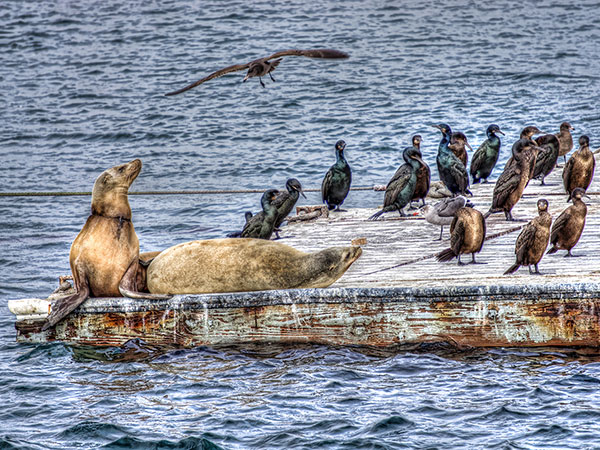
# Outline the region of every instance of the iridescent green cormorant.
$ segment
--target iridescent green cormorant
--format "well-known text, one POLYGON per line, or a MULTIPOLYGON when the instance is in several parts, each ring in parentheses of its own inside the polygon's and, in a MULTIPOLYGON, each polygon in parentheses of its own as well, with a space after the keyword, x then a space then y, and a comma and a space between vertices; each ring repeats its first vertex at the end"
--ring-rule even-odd
POLYGON ((402 209, 409 203, 413 196, 417 180, 417 171, 423 163, 420 155, 420 151, 412 147, 406 147, 403 152, 403 158, 405 162, 396 172, 387 185, 384 200, 384 207, 379 211, 370 217, 369 220, 375 220, 384 213, 397 210, 401 216, 405 216, 402 209))
POLYGON ((537 148, 531 139, 524 138, 517 141, 512 148, 512 154, 513 164, 505 166, 504 170, 498 179, 494 187, 492 205, 490 209, 485 215, 486 219, 491 213, 504 212, 507 220, 511 221, 516 220, 512 217, 511 210, 520 199, 525 188, 529 180, 529 172, 531 164, 531 160, 535 158, 537 152, 532 152, 530 148, 537 148))
POLYGON ((444 262, 449 261, 456 257, 458 258, 458 265, 464 265, 460 260, 460 255, 469 253, 473 256, 471 263, 476 264, 475 253, 479 253, 485 240, 486 228, 485 220, 483 216, 478 210, 468 207, 463 207, 457 211, 451 224, 450 235, 450 248, 442 251, 436 255, 437 261, 444 262))
POLYGON ((279 193, 279 191, 275 189, 270 189, 265 192, 261 198, 261 205, 263 210, 250 218, 242 231, 241 236, 243 238, 249 238, 270 239, 274 229, 275 221, 277 217, 277 209, 273 204, 273 202, 279 193))
MULTIPOLYGON (((237 232, 232 232, 227 234, 226 236, 230 238, 237 238, 241 237, 241 235, 242 231, 235 231, 237 232)), ((248 211, 244 213, 245 219, 245 223, 244 228, 248 223, 249 221, 253 216, 252 212, 248 211)))
POLYGON ((277 209, 277 216, 275 223, 274 231, 278 240, 280 238, 279 233, 280 229, 279 228, 281 224, 292 210, 298 200, 300 193, 305 199, 306 197, 302 190, 302 186, 298 180, 294 178, 289 178, 286 183, 286 187, 287 191, 280 191, 280 192, 272 203, 277 209))
POLYGON ((247 70, 247 74, 243 80, 244 82, 253 77, 259 77, 260 84, 265 87, 261 77, 268 74, 274 82, 271 72, 275 70, 284 56, 303 56, 313 58, 321 58, 330 59, 349 58, 348 54, 337 50, 327 49, 314 49, 304 50, 294 49, 277 52, 267 57, 257 59, 244 64, 238 64, 226 67, 215 72, 181 89, 165 94, 168 96, 176 95, 186 91, 214 78, 220 77, 226 74, 237 71, 247 70))
POLYGON ((491 124, 486 131, 487 139, 482 143, 473 156, 470 167, 470 172, 474 184, 478 183, 483 179, 485 184, 491 174, 497 162, 501 146, 501 139, 495 134, 498 133, 504 135, 497 124, 491 124))
POLYGON ((541 184, 544 185, 544 178, 551 173, 557 163, 559 148, 559 141, 554 134, 546 134, 535 139, 536 144, 540 149, 537 155, 534 167, 533 179, 541 179, 541 184))
POLYGON ((468 141, 467 137, 464 133, 460 132, 452 132, 449 147, 452 151, 459 159, 463 164, 466 169, 468 160, 468 154, 466 148, 467 146, 472 152, 473 150, 468 141))
POLYGON ((468 188, 469 184, 469 179, 468 174, 464 165, 449 148, 452 131, 449 125, 446 124, 432 125, 441 131, 443 136, 440 142, 436 159, 438 171, 441 180, 453 195, 465 195, 467 194, 472 195, 468 188))
POLYGON ((550 240, 552 246, 547 253, 552 254, 561 249, 567 250, 566 257, 572 257, 571 249, 576 245, 580 238, 585 225, 587 211, 587 207, 581 197, 587 197, 584 189, 578 187, 573 190, 571 197, 573 204, 564 210, 553 223, 551 231, 550 240))
MULTIPOLYGON (((425 205, 425 199, 429 191, 430 186, 431 172, 429 167, 424 161, 417 171, 417 180, 414 193, 411 202, 414 201, 422 200, 422 204, 425 205)), ((420 150, 420 146, 422 139, 420 135, 414 135, 412 138, 412 144, 415 149, 419 151, 419 155, 423 160, 422 155, 420 150)))
POLYGON ((515 245, 516 262, 503 274, 507 275, 516 272, 520 266, 528 265, 530 273, 540 274, 538 264, 543 256, 548 244, 552 219, 551 215, 548 212, 548 201, 544 199, 539 199, 537 203, 539 215, 527 224, 523 229, 517 238, 515 245), (535 267, 535 271, 530 270, 532 265, 535 267))
POLYGON ((560 143, 559 156, 562 156, 566 164, 566 155, 572 150, 573 146, 573 140, 570 131, 575 129, 567 122, 563 122, 560 126, 560 131, 556 136, 560 143))
POLYGON ((563 182, 566 192, 571 196, 572 191, 577 187, 587 190, 592 180, 595 169, 595 159, 593 154, 589 148, 589 137, 584 135, 579 138, 579 149, 575 151, 566 164, 562 173, 563 182))
POLYGON ((335 209, 340 212, 340 207, 348 194, 351 183, 351 170, 344 156, 344 151, 346 144, 343 140, 339 140, 335 145, 336 157, 336 162, 330 168, 323 179, 321 188, 322 200, 326 203, 329 210, 335 209))

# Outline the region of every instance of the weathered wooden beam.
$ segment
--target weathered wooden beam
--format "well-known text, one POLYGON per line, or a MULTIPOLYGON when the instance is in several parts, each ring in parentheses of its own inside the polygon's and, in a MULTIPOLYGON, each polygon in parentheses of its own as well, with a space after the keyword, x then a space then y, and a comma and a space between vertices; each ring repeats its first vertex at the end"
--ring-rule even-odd
POLYGON ((42 320, 19 320, 16 324, 18 342, 43 342, 58 340, 82 345, 103 346, 121 345, 131 339, 140 338, 149 344, 182 347, 205 345, 238 345, 252 343, 314 343, 334 345, 387 346, 431 342, 447 342, 461 346, 486 347, 509 346, 600 346, 600 284, 562 284, 558 285, 503 286, 436 288, 340 288, 295 290, 209 295, 177 296, 165 301, 151 301, 117 298, 89 299, 75 312, 53 330, 41 332, 42 320))

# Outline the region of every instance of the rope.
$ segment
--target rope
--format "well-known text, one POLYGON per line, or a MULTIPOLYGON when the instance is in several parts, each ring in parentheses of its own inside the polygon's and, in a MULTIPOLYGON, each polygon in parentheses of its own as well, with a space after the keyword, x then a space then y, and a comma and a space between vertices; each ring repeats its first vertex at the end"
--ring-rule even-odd
MULTIPOLYGON (((240 194, 263 193, 266 189, 248 189, 246 190, 192 190, 170 191, 145 191, 129 192, 129 195, 207 195, 230 194, 240 194)), ((0 192, 0 197, 45 197, 55 196, 59 197, 72 196, 90 196, 92 192, 63 192, 58 191, 54 192, 0 192)), ((352 191, 365 191, 376 190, 375 187, 353 187, 349 189, 352 191)), ((320 188, 310 188, 302 190, 305 192, 320 192, 320 188)))

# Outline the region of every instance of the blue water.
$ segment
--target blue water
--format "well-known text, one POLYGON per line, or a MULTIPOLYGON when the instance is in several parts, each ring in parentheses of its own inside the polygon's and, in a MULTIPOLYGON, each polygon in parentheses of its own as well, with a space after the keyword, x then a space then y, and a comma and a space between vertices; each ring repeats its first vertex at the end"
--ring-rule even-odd
MULTIPOLYGON (((600 147, 600 23, 598 2, 518 1, 436 3, 355 1, 175 2, 31 2, 5 0, 0 11, 0 191, 89 191, 103 169, 139 157, 145 166, 131 190, 179 190, 281 187, 293 175, 307 187, 316 187, 334 160, 334 142, 345 139, 355 187, 385 184, 399 163, 401 150, 415 133, 423 135, 423 154, 435 173, 435 154, 440 136, 429 124, 444 122, 465 133, 475 148, 485 139, 485 127, 496 122, 505 132, 499 170, 523 126, 533 124, 552 134, 565 119, 575 127, 574 135, 589 134, 593 148, 600 147), (285 58, 264 90, 254 78, 242 84, 243 72, 216 79, 177 97, 163 95, 230 64, 246 62, 283 48, 334 48, 351 53, 347 61, 321 61, 296 57, 285 58)), ((45 297, 57 286, 57 275, 69 274, 68 249, 89 213, 89 197, 0 197, 0 448, 216 448, 373 449, 428 448, 600 448, 600 359, 596 352, 557 349, 472 351, 431 346, 385 350, 322 347, 214 348, 168 351, 134 341, 121 348, 100 349, 74 348, 58 343, 36 346, 15 344, 14 318, 5 306, 8 298, 45 297)), ((242 226, 244 210, 258 210, 259 194, 194 196, 130 196, 141 251, 155 250, 192 239, 216 237, 242 226)), ((380 205, 381 192, 352 192, 345 205, 351 207, 380 205)), ((300 204, 319 204, 318 193, 311 192, 300 204)))

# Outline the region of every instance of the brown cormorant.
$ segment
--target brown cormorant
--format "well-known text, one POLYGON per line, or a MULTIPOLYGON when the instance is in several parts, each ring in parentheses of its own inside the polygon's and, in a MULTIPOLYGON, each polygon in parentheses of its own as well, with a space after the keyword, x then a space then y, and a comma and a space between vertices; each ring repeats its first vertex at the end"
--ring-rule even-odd
POLYGON ((344 156, 344 151, 346 144, 344 140, 340 140, 335 144, 336 158, 336 162, 330 168, 323 179, 321 188, 322 200, 327 206, 329 210, 335 209, 340 212, 340 206, 344 201, 350 189, 351 181, 351 170, 344 156))
POLYGON ((540 150, 539 149, 534 167, 533 179, 541 179, 541 184, 544 185, 544 178, 551 173, 557 163, 559 148, 559 142, 555 135, 548 134, 538 137, 535 141, 540 150))
POLYGON ((487 183, 487 179, 491 174, 497 162, 501 145, 501 139, 495 134, 498 133, 504 135, 497 124, 491 124, 486 131, 487 139, 482 143, 473 156, 470 167, 470 171, 474 184, 479 183, 483 179, 485 184, 487 183))
MULTIPOLYGON (((537 143, 532 139, 533 135, 539 134, 542 132, 535 126, 527 126, 521 131, 520 135, 520 139, 527 139, 531 141, 531 145, 526 151, 531 154, 527 159, 529 160, 529 178, 526 184, 532 179, 535 167, 535 163, 537 158, 537 153, 541 150, 537 147, 537 143)), ((514 158, 512 155, 508 160, 505 165, 505 169, 510 168, 515 164, 514 158)))
POLYGON ((437 166, 440 179, 453 195, 460 195, 472 194, 469 190, 469 179, 468 174, 464 165, 449 148, 450 140, 452 133, 450 126, 444 123, 437 125, 433 125, 433 127, 439 129, 443 135, 438 148, 438 153, 436 159, 437 166))
POLYGON ((548 201, 544 199, 539 199, 537 203, 538 211, 538 216, 529 222, 523 229, 517 238, 515 245, 516 262, 503 274, 507 275, 516 272, 520 266, 528 265, 530 273, 540 274, 538 264, 543 256, 548 244, 552 219, 551 215, 548 212, 548 201), (535 267, 535 271, 530 270, 532 265, 535 267))
POLYGON ((321 58, 330 59, 349 58, 348 54, 337 50, 329 49, 309 49, 307 50, 293 49, 291 50, 279 51, 267 57, 257 59, 247 63, 233 65, 219 70, 183 88, 166 94, 168 96, 176 95, 186 91, 214 78, 220 77, 226 74, 237 71, 247 70, 247 74, 243 80, 244 82, 250 78, 255 77, 259 77, 260 84, 265 87, 261 77, 268 74, 274 82, 271 72, 276 69, 284 56, 303 56, 313 58, 321 58))
POLYGON ((567 122, 563 122, 560 126, 560 131, 556 136, 560 143, 559 156, 562 156, 566 164, 566 155, 572 150, 573 146, 573 141, 572 136, 570 131, 575 129, 567 122))
POLYGON ((507 220, 511 221, 516 220, 512 217, 511 210, 520 199, 529 180, 529 173, 532 159, 535 159, 537 150, 531 151, 532 148, 537 149, 532 140, 526 138, 516 141, 512 148, 512 155, 513 163, 509 166, 505 166, 504 170, 498 179, 494 187, 492 205, 489 211, 485 215, 486 219, 491 213, 504 212, 507 220))
POLYGON ((446 225, 451 225, 455 215, 458 210, 466 206, 474 206, 463 196, 459 196, 455 197, 448 197, 443 199, 439 202, 432 206, 428 205, 422 206, 420 209, 427 222, 432 224, 441 226, 440 235, 438 240, 442 240, 443 228, 446 225))
POLYGON ((262 211, 249 218, 241 234, 241 238, 249 238, 270 239, 274 229, 275 221, 277 217, 277 210, 273 203, 279 192, 277 189, 270 189, 265 192, 261 198, 262 211))
POLYGON ((581 197, 587 197, 584 189, 578 187, 573 190, 571 197, 573 204, 564 210, 553 223, 551 231, 550 240, 552 246, 547 253, 552 254, 561 249, 567 250, 566 257, 572 257, 571 249, 576 245, 579 240, 585 225, 587 211, 587 207, 581 197))
POLYGON ((425 199, 429 191, 431 175, 431 171, 428 165, 423 161, 422 154, 420 150, 420 146, 422 139, 420 135, 414 135, 412 138, 412 143, 413 147, 419 151, 419 155, 423 162, 417 171, 417 180, 414 193, 411 202, 414 201, 422 200, 422 204, 425 205, 425 199))
POLYGON ((469 207, 463 207, 457 211, 451 224, 450 235, 450 248, 442 251, 436 255, 437 261, 444 262, 449 261, 455 257, 458 257, 458 265, 464 265, 460 260, 460 255, 469 253, 473 256, 471 263, 476 263, 475 257, 475 253, 479 253, 485 240, 486 226, 483 215, 476 209, 469 207))
POLYGON ((384 213, 397 210, 401 216, 405 216, 403 209, 410 201, 413 196, 417 180, 417 171, 423 163, 420 155, 420 151, 412 147, 406 147, 403 152, 403 158, 405 162, 396 172, 392 178, 387 184, 384 199, 384 207, 379 211, 370 217, 369 220, 375 220, 384 213))
POLYGON ((468 160, 468 154, 466 148, 467 146, 472 152, 473 150, 468 141, 467 137, 464 133, 460 132, 453 132, 451 136, 449 147, 452 151, 461 161, 466 169, 468 160))
POLYGON ((579 138, 579 144, 580 148, 574 152, 564 167, 562 176, 564 188, 570 197, 573 190, 577 187, 587 190, 592 180, 595 169, 595 160, 594 155, 589 148, 589 140, 588 136, 584 135, 579 138))
POLYGON ((279 233, 280 229, 279 228, 281 224, 292 210, 298 200, 300 193, 305 199, 306 197, 302 190, 302 186, 298 180, 294 178, 289 178, 286 183, 286 187, 287 191, 280 191, 279 193, 272 203, 277 209, 277 217, 275 221, 274 231, 278 240, 280 238, 279 233))

